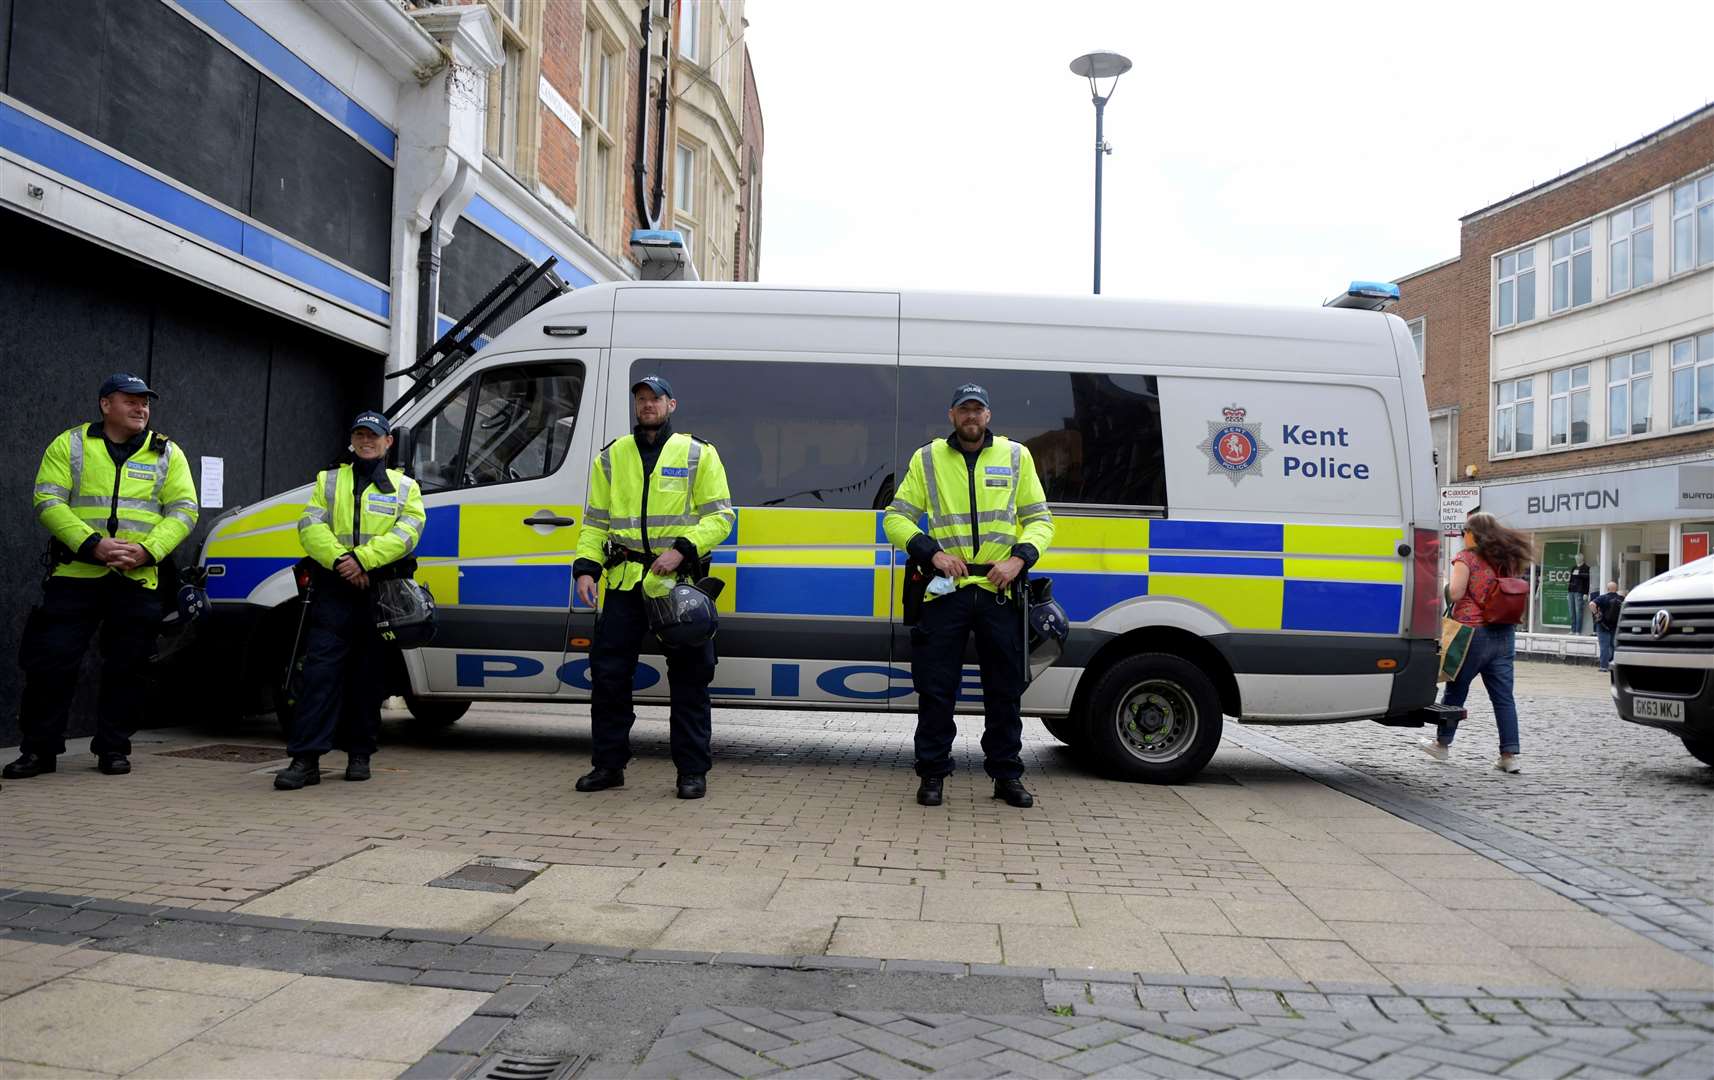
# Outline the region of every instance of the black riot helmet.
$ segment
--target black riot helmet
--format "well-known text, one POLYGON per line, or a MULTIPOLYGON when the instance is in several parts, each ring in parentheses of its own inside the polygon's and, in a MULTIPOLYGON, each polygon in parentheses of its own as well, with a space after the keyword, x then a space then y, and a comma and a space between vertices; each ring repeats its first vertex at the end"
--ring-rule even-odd
POLYGON ((383 639, 403 649, 416 648, 428 643, 434 637, 436 626, 435 606, 432 595, 426 587, 409 578, 394 578, 377 583, 372 592, 373 611, 377 629, 383 639))
POLYGON ((1069 635, 1069 619, 1063 607, 1052 597, 1051 578, 1033 578, 1028 581, 1028 665, 1031 680, 1038 677, 1059 659, 1069 635))
POLYGON ((670 648, 688 648, 702 645, 714 637, 719 625, 715 600, 724 587, 723 581, 709 576, 693 585, 683 581, 674 584, 664 597, 645 597, 645 605, 650 629, 664 646, 670 648))

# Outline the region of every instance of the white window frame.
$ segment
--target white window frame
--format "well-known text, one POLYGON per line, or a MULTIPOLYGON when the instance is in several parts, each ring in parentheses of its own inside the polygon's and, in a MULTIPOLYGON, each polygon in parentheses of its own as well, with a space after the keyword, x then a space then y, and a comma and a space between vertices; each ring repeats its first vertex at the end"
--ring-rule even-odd
POLYGON ((1709 172, 1676 185, 1671 190, 1672 274, 1690 272, 1714 262, 1714 172, 1709 172))
POLYGON ((697 236, 703 232, 702 207, 703 200, 700 184, 701 160, 703 148, 686 140, 681 136, 674 146, 672 199, 674 228, 684 235, 686 256, 693 264, 697 263, 697 236), (690 165, 685 168, 686 154, 690 165))
POLYGON ((610 232, 615 191, 614 164, 618 160, 615 108, 622 93, 615 80, 623 78, 623 65, 617 40, 592 17, 586 24, 583 83, 580 99, 583 132, 579 168, 579 188, 580 218, 585 232, 598 248, 608 250, 612 244, 610 232))
POLYGON ((1652 199, 1646 199, 1613 212, 1609 216, 1609 248, 1608 295, 1612 296, 1651 284, 1654 280, 1653 267, 1652 199), (1647 258, 1638 258, 1638 251, 1647 251, 1647 258))
POLYGON ((1714 331, 1707 331, 1695 336, 1674 340, 1669 347, 1669 428, 1682 429, 1714 423, 1714 331), (1679 421, 1679 407, 1682 400, 1681 381, 1687 383, 1689 402, 1689 420, 1679 421), (1710 390, 1704 395, 1701 390, 1705 376, 1709 380, 1710 390))
POLYGON ((1549 449, 1586 445, 1592 441, 1592 427, 1590 410, 1590 365, 1586 363, 1554 371, 1549 374, 1549 449), (1584 416, 1584 436, 1577 439, 1574 415, 1580 400, 1584 416))
POLYGON ((1527 245, 1516 250, 1504 253, 1496 258, 1497 275, 1494 310, 1496 327, 1502 328, 1531 321, 1535 318, 1535 286, 1534 245, 1527 245), (1527 294, 1529 298, 1529 317, 1523 318, 1519 297, 1527 294), (1511 296, 1511 310, 1509 316, 1506 311, 1506 299, 1511 296))
POLYGON ((1586 223, 1554 235, 1550 241, 1550 313, 1555 314, 1586 305, 1593 301, 1593 271, 1592 226, 1586 223), (1577 300, 1576 285, 1578 263, 1584 267, 1588 283, 1588 291, 1581 301, 1577 300), (1562 279, 1564 284, 1563 301, 1560 287, 1562 279))
POLYGON ((1419 372, 1426 373, 1426 316, 1421 316, 1406 323, 1419 360, 1419 372))
POLYGON ((1521 378, 1506 380, 1496 384, 1494 416, 1494 455, 1501 456, 1533 452, 1534 446, 1534 414, 1533 375, 1521 378), (1509 436, 1503 445, 1500 440, 1502 430, 1509 436), (1522 445, 1526 440, 1529 445, 1522 445))
POLYGON ((1652 432, 1652 347, 1612 356, 1608 359, 1607 404, 1607 439, 1618 440, 1646 436, 1652 432), (1638 401, 1643 406, 1643 430, 1635 430, 1638 401), (1614 402, 1622 391, 1624 408, 1615 408, 1614 402), (1623 430, 1615 430, 1615 423, 1622 419, 1623 430), (1644 366, 1640 375, 1636 365, 1639 359, 1644 366))

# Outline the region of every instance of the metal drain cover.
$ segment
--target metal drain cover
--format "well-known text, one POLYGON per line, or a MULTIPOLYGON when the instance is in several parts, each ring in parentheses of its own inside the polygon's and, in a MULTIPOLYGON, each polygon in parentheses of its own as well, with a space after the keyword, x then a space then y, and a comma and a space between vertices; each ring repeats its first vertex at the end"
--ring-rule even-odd
POLYGON ((500 893, 513 893, 546 869, 547 864, 507 858, 485 857, 476 860, 440 878, 430 882, 430 886, 437 887, 500 893))
POLYGON ((467 1080, 567 1080, 578 1072, 588 1058, 585 1054, 568 1058, 525 1056, 499 1052, 484 1060, 476 1071, 469 1074, 467 1080))
POLYGON ((213 744, 170 751, 153 751, 154 756, 164 756, 245 764, 262 764, 282 760, 289 757, 285 748, 236 744, 213 744))

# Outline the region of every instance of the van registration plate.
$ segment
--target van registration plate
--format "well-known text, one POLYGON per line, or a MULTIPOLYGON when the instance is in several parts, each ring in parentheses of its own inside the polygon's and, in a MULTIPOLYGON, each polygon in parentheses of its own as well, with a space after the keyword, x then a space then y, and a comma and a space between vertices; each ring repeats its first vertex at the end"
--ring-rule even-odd
POLYGON ((1632 700, 1634 717, 1639 719, 1683 721, 1683 702, 1679 700, 1634 696, 1632 700))

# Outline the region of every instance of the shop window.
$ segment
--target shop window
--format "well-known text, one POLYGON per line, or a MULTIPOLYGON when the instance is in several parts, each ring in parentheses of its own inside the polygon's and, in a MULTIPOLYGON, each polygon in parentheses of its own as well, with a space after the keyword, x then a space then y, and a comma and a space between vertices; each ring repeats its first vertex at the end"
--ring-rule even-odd
POLYGON ((1608 438, 1645 434, 1649 431, 1651 415, 1652 362, 1650 350, 1645 349, 1634 353, 1614 357, 1609 360, 1608 407, 1608 438))
POLYGON ((1499 328, 1533 320, 1535 316, 1535 280, 1533 260, 1534 247, 1526 247, 1499 257, 1496 302, 1496 321, 1499 328))
POLYGON ((1670 348, 1671 408, 1671 426, 1678 427, 1714 421, 1714 332, 1672 342, 1670 348))
POLYGON ((1653 251, 1652 232, 1652 202, 1645 201, 1610 215, 1609 223, 1610 269, 1608 283, 1610 296, 1652 282, 1653 251))
POLYGON ((1714 173, 1709 173, 1694 181, 1684 183, 1673 190, 1672 200, 1673 272, 1677 273, 1714 262, 1714 173))
POLYGON ((1590 403, 1589 379, 1590 366, 1586 364, 1553 372, 1550 378, 1550 446, 1555 447, 1588 443, 1591 434, 1589 421, 1590 403))
POLYGON ((1534 418, 1533 377, 1498 383, 1494 430, 1495 434, 1494 453, 1501 454, 1533 451, 1534 418))
POLYGON ((1551 312, 1558 312, 1589 303, 1592 298, 1592 274, 1591 227, 1585 226, 1555 236, 1551 242, 1551 312))

